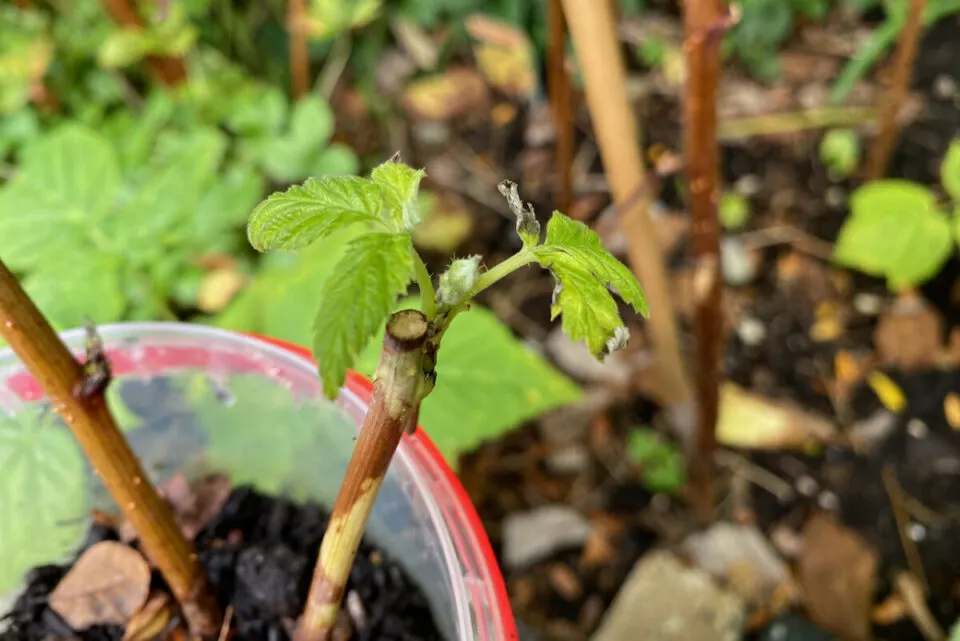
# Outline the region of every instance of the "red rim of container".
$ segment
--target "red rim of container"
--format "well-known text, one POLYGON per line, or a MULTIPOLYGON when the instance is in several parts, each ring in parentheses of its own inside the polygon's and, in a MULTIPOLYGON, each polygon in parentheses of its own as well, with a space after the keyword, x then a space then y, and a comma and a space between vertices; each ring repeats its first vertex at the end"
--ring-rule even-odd
MULTIPOLYGON (((485 530, 473 504, 455 472, 450 467, 426 432, 419 425, 415 436, 423 446, 424 453, 452 491, 492 581, 492 589, 502 628, 503 637, 509 641, 515 641, 519 638, 502 574, 485 530)), ((165 348, 147 351, 142 358, 154 366, 161 367, 174 363, 179 367, 190 363, 200 367, 206 363, 206 356, 190 348, 165 348)), ((46 395, 38 382, 28 371, 6 379, 6 386, 21 398, 28 401, 41 399, 46 395)), ((282 340, 246 332, 237 333, 269 344, 315 363, 311 351, 300 346, 282 340)), ((347 374, 346 388, 368 400, 373 390, 373 382, 356 372, 350 370, 347 374)), ((113 373, 125 373, 135 368, 134 362, 120 351, 107 349, 113 373)), ((250 367, 249 361, 239 357, 229 365, 241 370, 250 367)))
MULTIPOLYGON (((478 546, 493 583, 492 587, 501 621, 504 637, 512 641, 519 638, 502 574, 486 532, 471 500, 456 474, 448 464, 426 432, 418 425, 416 436, 451 489, 467 521, 468 526, 478 546)), ((286 350, 314 362, 311 350, 281 340, 254 334, 248 335, 286 350)), ((367 399, 373 390, 373 384, 370 380, 354 371, 348 371, 346 386, 354 391, 361 391, 367 399)))

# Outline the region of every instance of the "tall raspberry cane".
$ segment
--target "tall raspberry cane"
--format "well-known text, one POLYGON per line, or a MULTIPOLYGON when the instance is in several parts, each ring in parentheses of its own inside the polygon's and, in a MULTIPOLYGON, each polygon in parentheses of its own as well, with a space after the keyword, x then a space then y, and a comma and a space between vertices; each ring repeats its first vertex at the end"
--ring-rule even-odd
POLYGON ((314 350, 326 397, 335 399, 360 351, 382 330, 384 337, 371 406, 362 426, 322 542, 306 606, 295 631, 296 641, 317 641, 329 639, 340 614, 340 603, 374 502, 404 431, 415 429, 420 405, 438 381, 438 355, 442 339, 454 320, 479 293, 520 268, 534 262, 551 271, 556 281, 550 319, 562 316, 562 328, 573 341, 583 340, 597 359, 625 346, 630 336, 621 318, 614 293, 645 318, 648 312, 645 297, 633 274, 604 248, 598 236, 586 226, 555 211, 548 223, 544 240, 533 209, 521 201, 515 184, 506 181, 499 187, 517 218, 517 231, 524 245, 517 253, 487 271, 479 255, 456 259, 438 279, 438 288, 413 245, 412 232, 421 220, 417 192, 426 172, 404 165, 397 156, 374 169, 368 178, 342 176, 315 178, 270 196, 251 213, 247 237, 258 251, 295 250, 349 231, 352 235, 332 277, 319 285, 319 309, 314 325, 314 350), (398 300, 415 281, 420 292, 420 310, 396 311, 398 300))

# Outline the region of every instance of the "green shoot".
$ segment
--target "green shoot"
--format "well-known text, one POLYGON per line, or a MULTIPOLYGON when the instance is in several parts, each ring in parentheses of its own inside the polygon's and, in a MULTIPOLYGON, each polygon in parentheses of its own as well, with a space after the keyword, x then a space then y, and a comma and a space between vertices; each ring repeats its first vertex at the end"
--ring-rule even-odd
POLYGON ((328 639, 333 629, 349 571, 377 493, 403 431, 415 429, 420 403, 431 393, 437 379, 436 366, 442 337, 457 316, 466 311, 476 296, 520 268, 535 263, 550 271, 556 280, 550 319, 561 318, 562 328, 573 341, 584 341, 592 354, 599 359, 626 345, 630 335, 620 315, 616 295, 644 317, 649 313, 644 295, 632 272, 604 248, 599 237, 585 225, 554 211, 543 238, 533 209, 521 200, 516 184, 506 181, 499 186, 517 220, 516 229, 523 243, 519 252, 487 270, 480 255, 456 259, 435 281, 413 245, 412 233, 421 220, 418 189, 426 173, 403 164, 397 156, 374 169, 368 178, 345 176, 312 179, 269 197, 253 211, 248 226, 248 238, 257 251, 296 250, 321 242, 347 227, 361 230, 349 243, 332 276, 315 292, 305 292, 304 296, 319 296, 319 310, 313 325, 313 347, 326 397, 335 398, 359 355, 381 328, 387 326, 370 410, 364 422, 322 544, 308 600, 295 637, 300 641, 328 639), (398 300, 415 281, 420 291, 420 310, 394 312, 398 300))

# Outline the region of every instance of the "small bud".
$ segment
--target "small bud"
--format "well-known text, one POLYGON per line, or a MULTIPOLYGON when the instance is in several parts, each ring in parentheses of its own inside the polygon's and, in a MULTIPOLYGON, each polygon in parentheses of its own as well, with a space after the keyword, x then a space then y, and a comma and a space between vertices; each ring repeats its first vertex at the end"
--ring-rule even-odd
POLYGON ((517 184, 505 179, 498 188, 501 193, 507 200, 511 210, 517 218, 517 233, 521 238, 525 247, 535 246, 539 241, 540 227, 532 207, 528 202, 525 206, 519 196, 517 184))
POLYGON ((480 264, 481 256, 473 256, 453 261, 448 269, 440 276, 438 297, 441 304, 451 306, 459 304, 470 292, 476 284, 480 274, 480 264))

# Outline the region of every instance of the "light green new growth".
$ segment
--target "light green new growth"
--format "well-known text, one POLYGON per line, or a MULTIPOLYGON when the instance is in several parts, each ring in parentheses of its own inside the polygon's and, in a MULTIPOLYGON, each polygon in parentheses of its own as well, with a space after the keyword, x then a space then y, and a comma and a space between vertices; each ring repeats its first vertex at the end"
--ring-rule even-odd
POLYGON ((326 396, 334 399, 360 354, 381 327, 412 281, 418 282, 422 310, 433 325, 432 339, 435 349, 453 319, 468 308, 470 300, 496 282, 525 265, 535 262, 550 270, 557 282, 551 312, 553 320, 561 315, 563 330, 575 341, 583 340, 598 359, 625 346, 629 336, 613 295, 617 295, 644 317, 648 312, 643 292, 630 270, 604 248, 599 237, 586 226, 555 211, 549 222, 545 239, 540 242, 540 226, 531 207, 521 202, 516 185, 505 181, 500 187, 517 219, 517 231, 524 245, 515 255, 485 271, 478 256, 455 260, 439 278, 439 292, 412 242, 412 232, 421 219, 418 190, 426 172, 406 166, 396 157, 374 169, 369 178, 341 176, 312 179, 269 197, 253 211, 248 224, 249 241, 258 251, 301 249, 348 226, 361 225, 366 230, 351 240, 333 275, 321 286, 319 311, 314 324, 314 347, 326 396))
POLYGON ((887 278, 889 289, 897 290, 919 286, 937 274, 960 241, 960 140, 954 140, 941 165, 941 184, 952 201, 953 212, 944 211, 935 193, 925 186, 901 179, 878 180, 859 187, 850 198, 850 215, 841 229, 834 250, 833 259, 838 263, 874 276, 887 278))

